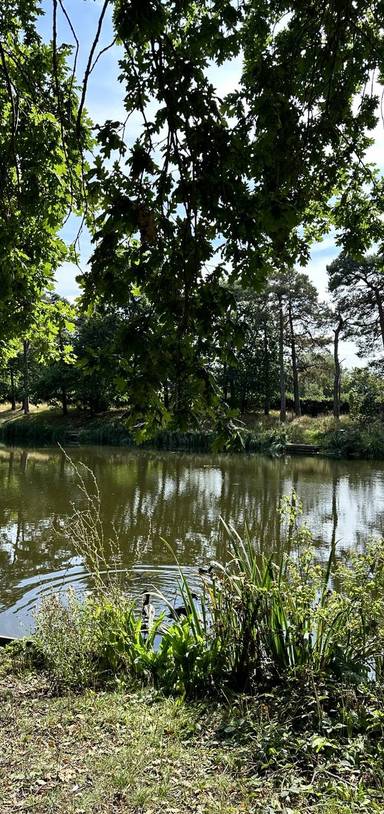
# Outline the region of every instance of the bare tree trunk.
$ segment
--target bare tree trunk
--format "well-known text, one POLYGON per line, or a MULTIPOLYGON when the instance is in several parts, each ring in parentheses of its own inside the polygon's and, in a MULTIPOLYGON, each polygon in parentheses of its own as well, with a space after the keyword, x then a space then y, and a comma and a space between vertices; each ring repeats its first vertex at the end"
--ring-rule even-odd
POLYGON ((380 328, 382 343, 384 347, 384 311, 382 299, 380 293, 376 288, 375 290, 375 297, 378 309, 379 315, 380 328))
POLYGON ((16 411, 16 400, 15 391, 14 370, 14 363, 13 358, 10 362, 10 368, 11 390, 11 407, 12 411, 16 411))
POLYGON ((268 341, 267 326, 266 321, 264 321, 263 342, 264 357, 263 361, 264 375, 264 387, 265 391, 264 402, 264 414, 269 416, 270 408, 270 381, 269 383, 270 370, 268 345, 268 341))
POLYGON ((293 380, 294 406, 294 411, 297 417, 301 415, 301 411, 299 387, 299 382, 297 360, 295 338, 291 301, 288 306, 288 313, 290 333, 291 345, 292 372, 293 380))
POLYGON ((24 414, 28 414, 30 412, 29 397, 29 358, 30 344, 29 340, 24 340, 23 343, 23 410, 24 414))
MULTIPOLYGON (((68 400, 67 391, 65 385, 65 380, 63 377, 63 383, 61 389, 61 393, 62 411, 64 416, 68 416, 68 400)), ((64 343, 62 333, 59 329, 59 344, 60 356, 62 364, 64 365, 64 343)))
POLYGON ((340 417, 340 403, 341 381, 341 369, 339 357, 339 340, 340 334, 343 328, 344 322, 343 318, 339 314, 339 321, 334 333, 334 364, 335 366, 334 383, 333 415, 338 420, 340 417))
POLYGON ((279 356, 280 378, 280 419, 284 424, 286 421, 286 386, 284 360, 284 319, 283 310, 282 295, 278 294, 279 314, 279 356))

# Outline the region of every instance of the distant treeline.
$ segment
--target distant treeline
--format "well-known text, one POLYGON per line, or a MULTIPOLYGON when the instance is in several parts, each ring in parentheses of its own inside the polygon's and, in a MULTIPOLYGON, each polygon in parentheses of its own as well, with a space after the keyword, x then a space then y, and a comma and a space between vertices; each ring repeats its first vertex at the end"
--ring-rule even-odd
MULTIPOLYGON (((371 357, 380 348, 381 332, 378 306, 371 302, 370 332, 358 326, 358 306, 345 293, 345 276, 342 296, 334 293, 335 309, 319 301, 317 291, 306 274, 290 271, 269 279, 261 292, 236 286, 225 288, 224 295, 227 306, 214 330, 196 336, 189 349, 194 361, 194 375, 190 376, 181 358, 170 351, 165 367, 161 362, 167 346, 167 335, 162 338, 163 346, 154 349, 147 339, 155 319, 150 300, 139 294, 125 307, 109 305, 94 309, 88 314, 56 295, 48 295, 42 300, 33 330, 20 339, 12 339, 0 345, 0 401, 11 403, 13 411, 19 403, 28 414, 30 403, 60 405, 65 416, 71 407, 96 415, 113 408, 123 408, 126 424, 144 441, 163 431, 213 430, 239 415, 277 410, 283 423, 289 410, 297 416, 331 413, 337 418, 344 413, 382 418, 384 401, 382 365, 380 356, 367 367, 348 371, 341 365, 339 345, 341 339, 354 338, 361 356, 371 357)), ((332 281, 346 262, 343 258, 329 270, 332 281)), ((372 274, 379 285, 381 279, 372 259, 372 274)), ((368 320, 369 302, 364 305, 368 320)), ((364 299, 359 289, 360 308, 364 299)))

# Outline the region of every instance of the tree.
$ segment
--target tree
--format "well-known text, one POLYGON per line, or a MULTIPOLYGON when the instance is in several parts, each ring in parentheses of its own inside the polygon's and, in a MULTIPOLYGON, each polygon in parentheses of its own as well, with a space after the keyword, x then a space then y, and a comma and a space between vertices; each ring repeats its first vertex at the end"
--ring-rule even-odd
MULTIPOLYGON (((97 208, 97 218, 88 217, 95 245, 90 269, 84 277, 84 305, 98 313, 109 308, 130 312, 132 345, 127 354, 125 385, 132 424, 146 426, 149 433, 162 426, 188 426, 225 409, 216 374, 226 361, 234 305, 232 290, 234 283, 257 291, 272 271, 284 276, 297 262, 306 263, 311 242, 328 228, 332 219, 350 225, 354 199, 363 207, 359 190, 372 171, 364 165, 364 154, 377 120, 379 98, 363 91, 374 70, 383 71, 383 10, 380 0, 345 0, 319 5, 267 0, 182 0, 175 2, 144 0, 113 0, 115 36, 124 53, 120 62, 127 118, 139 112, 143 124, 134 144, 124 138, 125 124, 117 122, 98 123, 98 150, 91 172, 84 178, 84 148, 90 143, 82 111, 96 43, 109 0, 103 0, 96 40, 90 53, 79 104, 67 65, 68 47, 57 47, 57 1, 52 0, 53 19, 52 44, 44 45, 35 30, 39 0, 12 0, 1 13, 0 167, 2 196, 0 277, 4 336, 15 334, 34 318, 29 304, 37 301, 67 249, 57 235, 68 211, 83 206, 83 184, 87 192, 87 208, 97 208), (208 67, 244 54, 243 73, 238 91, 220 99, 208 76, 208 67), (134 319, 135 310, 142 318, 141 327, 134 319)), ((286 343, 289 334, 295 409, 300 412, 299 363, 301 328, 285 293, 276 293, 279 332, 281 415, 285 419, 286 343)), ((365 238, 361 229, 357 242, 361 250, 365 238)), ((28 349, 25 345, 25 373, 28 369, 28 349)))
POLYGON ((302 396, 305 400, 309 399, 319 401, 332 399, 334 390, 334 365, 333 356, 328 347, 313 347, 303 354, 300 363, 300 384, 302 396))
MULTIPOLYGON (((365 97, 356 111, 353 101, 377 60, 376 47, 381 41, 380 27, 371 25, 378 4, 357 2, 307 9, 303 4, 254 0, 235 5, 231 0, 152 4, 115 0, 114 20, 117 37, 124 50, 121 68, 127 114, 140 113, 143 127, 135 144, 128 150, 119 122, 108 122, 99 129, 100 152, 90 177, 90 194, 101 210, 94 234, 95 249, 90 272, 84 277, 86 304, 98 296, 126 307, 139 289, 155 313, 146 340, 148 352, 141 360, 143 377, 148 379, 146 412, 157 411, 160 423, 169 420, 169 411, 161 412, 160 398, 170 379, 176 381, 171 413, 177 425, 199 420, 213 397, 206 364, 207 334, 212 331, 216 348, 225 345, 215 340, 224 314, 233 307, 223 285, 229 270, 231 281, 256 288, 274 266, 282 273, 296 261, 307 261, 311 240, 326 229, 331 215, 330 201, 344 181, 346 170, 355 159, 358 164, 369 142, 367 131, 375 126, 378 100, 365 97), (244 71, 239 91, 220 101, 206 74, 209 60, 218 65, 240 53, 244 52, 244 71), (112 154, 125 160, 111 164, 112 154), (161 339, 153 325, 162 326, 161 339)), ((293 360, 295 405, 299 413, 297 365, 293 360)), ((139 401, 131 414, 145 420, 139 401)), ((285 387, 282 362, 281 392, 285 387)), ((281 308, 281 335, 284 320, 281 308)))
POLYGON ((286 419, 286 362, 284 348, 288 343, 290 353, 294 400, 294 409, 297 416, 301 415, 300 398, 299 369, 298 354, 301 346, 305 352, 308 348, 309 343, 313 342, 313 333, 318 315, 318 294, 316 289, 311 283, 307 275, 290 269, 275 274, 271 281, 272 290, 275 298, 278 315, 278 319, 280 379, 280 418, 283 423, 286 419))
MULTIPOLYGON (((35 306, 30 318, 31 323, 27 329, 21 332, 18 340, 9 342, 9 352, 13 349, 13 353, 17 358, 21 380, 22 406, 25 414, 29 413, 31 392, 36 396, 37 401, 41 400, 41 391, 38 386, 39 377, 44 366, 61 364, 61 373, 63 374, 63 367, 72 361, 72 346, 70 342, 69 334, 73 330, 75 313, 73 307, 66 301, 56 295, 46 294, 35 306), (31 378, 31 365, 34 373, 31 378)), ((65 372, 60 385, 61 400, 64 414, 67 408, 67 402, 65 388, 65 372)))
POLYGON ((368 421, 378 417, 383 419, 384 413, 384 382, 382 377, 370 370, 357 368, 353 370, 349 376, 348 387, 349 397, 352 414, 363 421, 368 421))
POLYGON ((240 34, 244 53, 244 68, 242 84, 231 107, 246 125, 250 134, 250 164, 255 187, 254 207, 258 213, 258 222, 268 238, 272 263, 281 271, 299 261, 307 263, 311 239, 323 232, 333 214, 331 199, 339 190, 357 192, 351 168, 358 168, 367 181, 371 176, 371 168, 365 167, 364 154, 370 142, 368 131, 376 127, 379 98, 363 91, 375 66, 382 70, 382 7, 379 2, 346 2, 321 4, 254 1, 245 5, 240 34), (360 104, 356 107, 355 96, 361 92, 360 104))
POLYGON ((74 386, 75 377, 73 348, 76 314, 76 310, 69 302, 57 295, 46 296, 37 312, 35 321, 27 341, 32 348, 35 362, 38 366, 32 386, 34 398, 38 401, 47 401, 51 403, 61 402, 63 415, 67 415, 70 393, 74 386))
POLYGON ((20 377, 18 363, 18 357, 20 350, 20 344, 18 340, 14 339, 9 341, 0 340, 0 379, 1 401, 10 401, 12 411, 16 411, 16 402, 19 398, 21 394, 20 377))
POLYGON ((229 389, 231 394, 231 406, 238 407, 243 414, 250 406, 264 409, 265 414, 269 413, 271 401, 278 392, 278 366, 276 328, 271 303, 270 292, 257 293, 251 289, 244 289, 238 286, 233 289, 236 303, 233 316, 234 328, 233 334, 229 338, 229 347, 232 352, 223 368, 223 383, 224 397, 227 401, 229 389))
POLYGON ((340 311, 338 311, 336 315, 337 319, 337 323, 334 329, 334 368, 335 372, 334 377, 333 408, 334 417, 338 420, 340 416, 340 405, 341 383, 341 369, 339 357, 339 344, 340 336, 345 326, 345 321, 340 311))
MULTIPOLYGON (((54 272, 66 256, 67 248, 58 234, 70 211, 79 211, 84 198, 82 176, 84 150, 90 143, 88 123, 84 115, 76 128, 78 100, 67 61, 69 50, 67 46, 57 47, 56 37, 51 44, 45 44, 37 32, 36 19, 41 12, 39 0, 7 0, 1 7, 0 20, 0 299, 1 338, 18 335, 33 320, 33 309, 48 284, 52 281, 54 272)), ((26 358, 29 349, 25 346, 26 358)))
POLYGON ((329 278, 329 289, 333 296, 339 311, 353 323, 355 334, 359 338, 361 349, 367 352, 372 352, 378 341, 384 349, 384 268, 381 260, 378 256, 370 255, 357 260, 342 254, 327 267, 329 278))
POLYGON ((73 349, 76 360, 76 376, 73 385, 73 398, 76 403, 90 410, 92 414, 103 411, 116 402, 120 394, 125 388, 126 384, 120 366, 120 357, 123 349, 119 343, 121 324, 121 318, 111 310, 107 312, 99 311, 90 316, 81 315, 78 320, 73 345, 73 349))

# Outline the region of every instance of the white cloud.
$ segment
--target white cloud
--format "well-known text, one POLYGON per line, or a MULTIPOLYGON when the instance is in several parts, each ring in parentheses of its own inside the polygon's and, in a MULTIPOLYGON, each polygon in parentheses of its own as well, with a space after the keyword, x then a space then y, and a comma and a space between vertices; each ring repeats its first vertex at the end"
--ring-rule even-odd
POLYGON ((72 302, 80 293, 80 289, 75 279, 79 272, 77 266, 71 263, 64 263, 56 274, 56 290, 58 294, 72 302))
POLYGON ((223 98, 226 94, 231 93, 238 89, 240 82, 242 71, 242 57, 240 56, 230 60, 226 60, 221 66, 219 66, 211 62, 207 69, 206 74, 209 80, 216 89, 219 97, 223 98))

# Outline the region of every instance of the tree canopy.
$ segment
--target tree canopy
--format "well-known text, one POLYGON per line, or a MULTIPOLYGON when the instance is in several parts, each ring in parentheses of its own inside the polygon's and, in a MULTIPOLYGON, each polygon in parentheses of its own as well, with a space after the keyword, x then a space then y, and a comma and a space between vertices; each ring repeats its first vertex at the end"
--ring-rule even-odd
POLYGON ((39 0, 5 1, 0 10, 0 287, 1 338, 17 335, 32 320, 33 312, 47 286, 52 283, 55 271, 70 251, 60 236, 60 230, 71 211, 81 211, 84 199, 83 178, 83 150, 90 145, 89 129, 84 116, 78 129, 75 125, 78 103, 73 77, 67 63, 70 49, 55 42, 44 43, 37 30, 37 19, 41 11, 39 0))
MULTIPOLYGON (((381 110, 378 89, 383 82, 384 6, 379 0, 333 0, 329 3, 286 2, 279 0, 106 0, 101 4, 99 21, 80 85, 70 47, 58 42, 58 14, 64 14, 77 46, 78 38, 63 0, 50 0, 44 5, 52 11, 52 39, 46 43, 38 32, 39 0, 4 0, 0 14, 0 162, 2 206, 0 220, 2 255, 0 262, 2 337, 19 335, 68 250, 59 233, 70 212, 82 213, 92 234, 93 252, 89 269, 81 278, 85 313, 107 315, 111 307, 123 322, 119 336, 126 357, 116 385, 129 403, 130 421, 152 429, 174 423, 181 427, 226 410, 225 385, 216 378, 218 369, 233 367, 230 356, 238 335, 236 285, 259 294, 273 277, 288 278, 295 264, 307 264, 311 245, 334 224, 351 262, 360 262, 375 240, 381 257, 383 196, 381 176, 364 158, 381 110), (112 11, 115 39, 122 49, 119 80, 124 90, 125 120, 94 122, 96 145, 92 156, 85 96, 95 62, 100 33, 108 8, 112 11), (239 88, 220 98, 208 71, 236 58, 243 63, 239 88), (133 143, 129 135, 132 116, 142 119, 138 134, 133 143)), ((311 307, 308 289, 295 317, 292 302, 285 317, 280 295, 280 348, 289 321, 296 409, 299 405, 297 342, 294 326, 311 307)), ((284 353, 280 351, 281 387, 284 376, 284 353)))

